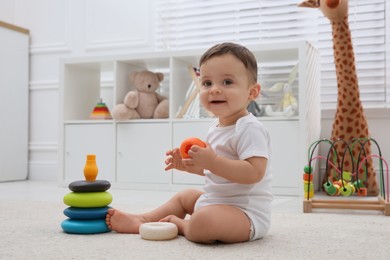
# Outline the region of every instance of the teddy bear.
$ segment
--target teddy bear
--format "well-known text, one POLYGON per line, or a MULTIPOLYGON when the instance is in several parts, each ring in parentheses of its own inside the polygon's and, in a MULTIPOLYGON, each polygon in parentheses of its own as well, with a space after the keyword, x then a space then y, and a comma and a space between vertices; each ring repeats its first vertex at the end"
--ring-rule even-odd
POLYGON ((118 104, 113 108, 112 113, 113 118, 117 120, 139 119, 160 118, 168 118, 169 114, 169 103, 167 98, 157 93, 156 91, 164 77, 163 73, 157 72, 156 73, 147 70, 130 73, 130 82, 136 89, 128 92, 124 98, 123 104, 118 104))

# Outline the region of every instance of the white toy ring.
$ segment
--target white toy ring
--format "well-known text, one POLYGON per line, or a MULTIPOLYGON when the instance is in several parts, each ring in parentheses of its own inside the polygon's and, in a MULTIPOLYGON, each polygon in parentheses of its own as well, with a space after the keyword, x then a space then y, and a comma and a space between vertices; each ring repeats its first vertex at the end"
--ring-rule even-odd
POLYGON ((176 225, 172 223, 168 222, 148 222, 150 223, 145 223, 140 226, 139 229, 139 233, 143 239, 150 240, 167 240, 175 238, 178 234, 178 229, 176 225))

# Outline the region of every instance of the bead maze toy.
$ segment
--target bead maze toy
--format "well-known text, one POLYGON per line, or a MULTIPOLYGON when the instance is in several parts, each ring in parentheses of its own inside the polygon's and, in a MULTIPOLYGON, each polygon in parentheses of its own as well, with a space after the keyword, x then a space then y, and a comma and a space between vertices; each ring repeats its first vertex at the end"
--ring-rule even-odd
POLYGON ((313 208, 332 209, 369 210, 373 210, 382 211, 385 216, 390 216, 389 189, 389 178, 388 165, 386 161, 382 156, 380 148, 377 142, 371 138, 362 138, 358 139, 353 139, 349 142, 339 139, 333 142, 327 139, 320 140, 315 142, 309 147, 308 154, 308 165, 304 167, 303 182, 304 195, 303 208, 304 213, 311 213, 313 208), (333 197, 345 197, 358 196, 363 197, 368 196, 366 185, 368 171, 367 160, 377 158, 379 167, 380 194, 378 200, 358 199, 340 199, 336 198, 328 199, 314 199, 313 171, 312 162, 317 159, 321 159, 326 161, 326 167, 325 172, 330 174, 322 186, 327 195, 333 197), (319 155, 314 157, 315 151, 320 143, 329 144, 330 148, 325 156, 319 155), (367 144, 376 146, 379 154, 367 154, 365 147, 367 144), (344 171, 344 163, 347 156, 352 163, 352 172, 344 171), (341 143, 345 151, 341 154, 337 153, 336 143, 341 143), (360 147, 358 155, 354 157, 352 152, 356 146, 360 147), (362 171, 366 174, 357 174, 362 171), (385 166, 385 171, 382 167, 385 166))
POLYGON ((66 205, 71 206, 64 210, 64 215, 69 217, 60 224, 65 233, 77 234, 94 234, 103 233, 111 231, 106 224, 105 220, 107 212, 110 207, 108 206, 112 201, 112 195, 107 191, 111 186, 110 182, 103 180, 96 180, 98 172, 98 168, 96 164, 96 155, 88 154, 84 170, 85 181, 81 180, 70 183, 68 187, 72 191, 64 196, 63 200, 66 205))

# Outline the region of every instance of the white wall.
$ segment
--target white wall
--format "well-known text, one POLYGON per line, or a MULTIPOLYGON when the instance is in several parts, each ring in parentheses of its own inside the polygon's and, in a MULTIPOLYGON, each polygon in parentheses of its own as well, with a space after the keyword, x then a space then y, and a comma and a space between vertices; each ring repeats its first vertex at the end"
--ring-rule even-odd
POLYGON ((136 1, 132 0, 0 0, 0 20, 26 28, 30 30, 30 89, 29 154, 29 179, 35 179, 56 180, 58 169, 58 156, 59 80, 59 59, 65 57, 91 55, 101 55, 117 53, 125 53, 151 50, 153 45, 154 0, 136 1))
MULTIPOLYGON (((58 169, 58 133, 59 101, 59 58, 75 56, 97 56, 116 53, 124 53, 153 50, 154 0, 136 1, 132 0, 0 0, 0 20, 29 29, 31 37, 30 58, 30 92, 29 179, 56 180, 58 169)), ((386 133, 390 127, 390 115, 386 115, 384 111, 371 111, 367 111, 372 136, 381 144, 383 154, 390 159, 390 139, 386 133)), ((330 137, 330 131, 334 112, 324 111, 322 136, 326 138, 330 137)))

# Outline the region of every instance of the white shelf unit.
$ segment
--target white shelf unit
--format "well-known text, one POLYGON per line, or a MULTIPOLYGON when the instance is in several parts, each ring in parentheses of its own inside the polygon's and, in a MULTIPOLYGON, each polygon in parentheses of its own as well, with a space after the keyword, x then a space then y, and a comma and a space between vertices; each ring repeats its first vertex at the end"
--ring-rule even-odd
MULTIPOLYGON (((74 58, 62 60, 60 64, 61 78, 60 96, 61 101, 60 140, 60 168, 59 183, 65 185, 76 180, 83 179, 83 170, 86 154, 91 153, 96 154, 99 171, 98 178, 110 180, 113 186, 132 189, 178 190, 188 186, 200 186, 203 182, 203 178, 174 170, 169 172, 164 171, 165 151, 179 146, 182 140, 190 136, 204 137, 213 118, 175 118, 178 112, 185 102, 185 97, 192 80, 187 66, 198 66, 198 61, 204 50, 188 50, 174 52, 141 53, 116 56, 74 58), (169 119, 146 119, 121 121, 111 120, 89 120, 89 115, 102 96, 111 111, 114 105, 122 102, 124 95, 133 88, 128 81, 129 73, 143 69, 165 72, 166 77, 162 83, 169 93, 170 115, 169 119), (107 75, 112 75, 112 87, 103 86, 102 79, 107 75)), ((259 81, 265 90, 277 81, 286 80, 292 67, 298 62, 299 68, 297 79, 293 86, 299 108, 298 115, 293 117, 258 117, 269 130, 273 141, 274 160, 273 165, 274 172, 273 189, 275 194, 294 195, 301 194, 303 166, 307 163, 307 147, 319 138, 320 134, 319 64, 317 51, 308 43, 303 41, 249 46, 259 62, 259 81)))

